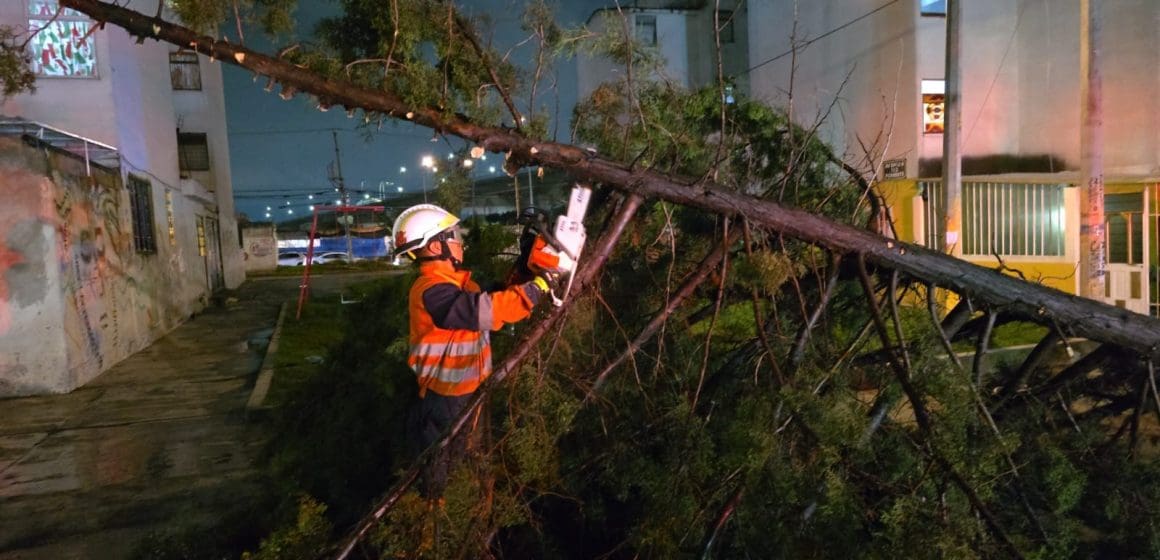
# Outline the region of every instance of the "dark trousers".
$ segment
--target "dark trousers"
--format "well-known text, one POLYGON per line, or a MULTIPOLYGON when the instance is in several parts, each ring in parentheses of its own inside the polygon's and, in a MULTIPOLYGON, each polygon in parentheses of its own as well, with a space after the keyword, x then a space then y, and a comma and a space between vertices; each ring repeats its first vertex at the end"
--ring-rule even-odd
MULTIPOLYGON (((444 396, 428 391, 411 410, 409 421, 413 452, 417 455, 440 440, 451 425, 459 416, 473 398, 472 394, 455 397, 444 396)), ((449 442, 447 446, 426 461, 423 466, 421 492, 427 499, 433 499, 442 495, 452 469, 463 460, 467 452, 468 430, 464 430, 449 442)))

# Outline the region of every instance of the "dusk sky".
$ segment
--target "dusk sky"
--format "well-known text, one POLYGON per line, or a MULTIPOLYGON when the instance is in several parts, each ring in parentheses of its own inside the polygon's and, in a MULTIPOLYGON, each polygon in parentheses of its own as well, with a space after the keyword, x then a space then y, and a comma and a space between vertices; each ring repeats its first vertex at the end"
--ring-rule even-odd
MULTIPOLYGON (((265 80, 253 81, 251 73, 230 65, 223 66, 233 185, 237 210, 255 221, 282 220, 309 214, 309 205, 320 200, 307 198, 310 193, 333 192, 326 168, 335 158, 332 131, 338 130, 342 172, 348 189, 377 196, 382 182, 390 182, 388 190, 401 186, 412 193, 422 188, 421 157, 428 154, 444 158, 460 145, 454 139, 431 142, 431 131, 403 123, 386 124, 368 140, 364 131, 358 129, 361 118, 348 118, 341 106, 324 113, 313 108, 307 96, 300 95, 286 102, 279 97, 278 88, 265 93, 265 80)), ((524 0, 463 0, 457 3, 475 13, 489 13, 496 26, 495 43, 502 51, 526 39, 529 34, 519 28, 524 0)), ((560 138, 567 139, 569 117, 576 100, 576 66, 569 59, 556 65, 559 88, 560 138)), ((555 4, 559 22, 567 26, 583 23, 596 8, 609 4, 602 0, 569 0, 555 4)), ((306 37, 318 19, 338 9, 338 3, 324 0, 301 0, 297 14, 301 36, 306 37)), ((247 36, 247 45, 268 52, 277 49, 258 36, 247 36)), ((514 50, 513 59, 520 60, 533 54, 531 44, 514 50)), ((487 165, 477 166, 477 177, 490 176, 487 165)), ((500 158, 489 156, 489 165, 494 159, 498 175, 500 158)), ((279 46, 293 41, 283 40, 279 46)))

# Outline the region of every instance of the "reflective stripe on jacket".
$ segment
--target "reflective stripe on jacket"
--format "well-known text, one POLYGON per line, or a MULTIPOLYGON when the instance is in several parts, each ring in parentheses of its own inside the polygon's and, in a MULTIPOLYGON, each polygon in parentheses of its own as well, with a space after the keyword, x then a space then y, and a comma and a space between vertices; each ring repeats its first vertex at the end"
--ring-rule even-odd
POLYGON ((526 318, 541 295, 538 289, 528 283, 495 292, 482 292, 477 284, 470 279, 470 272, 457 270, 446 260, 422 262, 419 277, 412 286, 409 296, 410 330, 410 352, 408 363, 417 374, 421 397, 428 390, 447 396, 458 396, 471 393, 490 375, 492 365, 489 331, 526 318))

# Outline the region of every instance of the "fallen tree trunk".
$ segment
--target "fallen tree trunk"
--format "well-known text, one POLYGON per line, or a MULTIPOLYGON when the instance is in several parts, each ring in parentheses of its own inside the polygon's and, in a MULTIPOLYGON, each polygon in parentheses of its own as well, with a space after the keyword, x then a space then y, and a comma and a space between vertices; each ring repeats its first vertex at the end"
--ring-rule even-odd
POLYGON ((190 29, 98 0, 60 0, 60 5, 83 12, 99 22, 116 24, 142 40, 151 38, 181 46, 268 77, 282 85, 284 92, 300 91, 317 96, 321 105, 341 105, 408 121, 471 141, 487 150, 507 153, 509 172, 523 164, 536 164, 564 170, 582 180, 596 182, 637 195, 657 198, 734 217, 843 254, 860 254, 869 262, 894 269, 916 279, 954 291, 976 302, 1046 324, 1055 323, 1070 329, 1074 334, 1129 349, 1152 359, 1160 358, 1160 320, 1021 280, 925 248, 895 241, 833 220, 735 192, 708 181, 678 177, 620 163, 567 144, 535 141, 507 128, 480 126, 461 116, 446 113, 434 107, 412 107, 391 92, 364 87, 342 80, 328 79, 292 63, 241 46, 199 35, 190 29))

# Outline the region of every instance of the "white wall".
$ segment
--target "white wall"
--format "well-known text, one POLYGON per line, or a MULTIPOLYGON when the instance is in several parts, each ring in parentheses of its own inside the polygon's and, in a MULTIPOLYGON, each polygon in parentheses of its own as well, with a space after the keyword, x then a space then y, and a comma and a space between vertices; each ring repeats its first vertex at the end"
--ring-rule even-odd
MULTIPOLYGON (((589 28, 596 32, 602 32, 610 25, 626 25, 630 34, 634 32, 634 19, 638 14, 656 17, 657 47, 664 63, 660 76, 644 74, 634 75, 634 79, 662 79, 669 80, 682 87, 689 87, 689 63, 687 13, 682 11, 664 10, 645 10, 623 9, 623 15, 629 19, 625 24, 617 10, 608 8, 593 12, 588 21, 589 28)), ((578 97, 582 99, 593 91, 599 84, 623 79, 625 74, 624 66, 606 59, 581 55, 577 59, 578 85, 578 97)))
MULTIPOLYGON (((0 113, 9 116, 17 116, 44 123, 105 144, 117 145, 118 140, 112 83, 109 79, 113 72, 110 62, 108 33, 97 30, 92 37, 95 41, 97 57, 97 78, 38 78, 37 93, 16 95, 0 102, 0 113), (86 111, 66 111, 61 109, 83 103, 86 111)), ((26 0, 10 0, 0 2, 0 24, 13 26, 19 30, 26 30, 28 26, 27 4, 26 0)))
MULTIPOLYGON (((821 137, 856 162, 859 141, 884 143, 886 130, 891 132, 885 158, 907 157, 909 176, 915 176, 917 159, 941 157, 942 134, 922 134, 920 80, 945 78, 945 18, 919 15, 918 0, 902 0, 874 13, 884 3, 874 0, 795 2, 791 0, 760 0, 749 3, 750 59, 754 65, 789 51, 791 36, 796 32, 798 43, 813 41, 797 51, 792 100, 794 120, 807 126, 829 111, 828 123, 821 129, 821 137), (798 9, 795 32, 794 4, 798 9)), ((965 157, 997 155, 1033 156, 1051 153, 1076 170, 1079 159, 1080 98, 1078 2, 1059 2, 1052 0, 974 0, 962 3, 962 150, 965 157)), ((1148 177, 1160 173, 1160 113, 1155 94, 1160 85, 1160 1, 1126 0, 1104 3, 1103 60, 1104 91, 1105 173, 1148 177)), ((790 105, 790 55, 752 71, 751 95, 784 107, 790 105)))
MULTIPOLYGON (((824 119, 819 135, 849 161, 861 164, 865 156, 858 144, 866 144, 889 159, 907 157, 913 170, 919 149, 917 134, 921 122, 917 111, 920 102, 915 37, 918 22, 917 0, 893 3, 867 17, 857 19, 884 5, 878 0, 797 2, 796 28, 793 0, 766 0, 749 3, 749 57, 754 65, 776 58, 750 73, 751 95, 776 107, 791 108, 794 121, 809 127, 824 119), (797 43, 813 42, 791 54, 794 38, 797 43)), ((929 53, 928 59, 937 57, 939 53, 929 53)))

